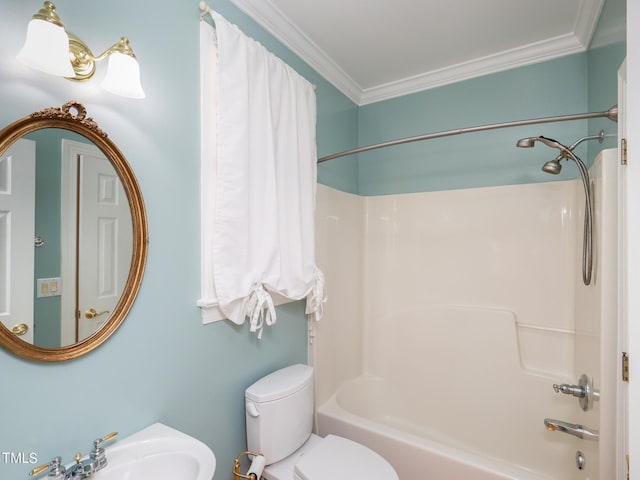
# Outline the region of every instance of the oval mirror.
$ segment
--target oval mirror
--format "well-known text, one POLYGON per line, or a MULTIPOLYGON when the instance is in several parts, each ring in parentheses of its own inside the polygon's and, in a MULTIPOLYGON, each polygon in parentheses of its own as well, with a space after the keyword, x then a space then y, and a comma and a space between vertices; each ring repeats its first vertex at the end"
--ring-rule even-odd
POLYGON ((0 344, 18 356, 34 360, 52 362, 69 360, 88 352, 104 342, 120 325, 128 313, 139 290, 146 261, 148 240, 146 214, 139 185, 124 155, 91 118, 87 118, 85 107, 73 100, 60 108, 52 107, 32 114, 0 130, 0 344))

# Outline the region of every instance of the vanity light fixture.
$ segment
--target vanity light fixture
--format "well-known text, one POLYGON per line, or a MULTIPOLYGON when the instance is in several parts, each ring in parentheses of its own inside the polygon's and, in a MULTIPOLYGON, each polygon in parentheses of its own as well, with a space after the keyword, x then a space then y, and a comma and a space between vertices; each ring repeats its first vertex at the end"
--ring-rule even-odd
POLYGON ((101 84, 102 88, 112 93, 131 98, 146 98, 141 85, 139 65, 126 37, 122 38, 100 55, 95 56, 86 44, 76 36, 68 33, 56 12, 56 7, 51 1, 45 1, 43 8, 34 14, 28 26, 25 44, 17 56, 17 59, 28 66, 53 75, 62 76, 74 81, 86 81, 94 75, 96 68, 96 62, 109 57, 107 73, 101 84))

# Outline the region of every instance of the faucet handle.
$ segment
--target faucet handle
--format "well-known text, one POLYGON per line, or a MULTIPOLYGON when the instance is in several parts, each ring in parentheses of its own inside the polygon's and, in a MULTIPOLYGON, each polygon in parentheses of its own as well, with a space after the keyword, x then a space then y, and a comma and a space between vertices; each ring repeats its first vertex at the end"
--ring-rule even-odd
POLYGON ((101 447, 103 443, 106 443, 114 439, 118 434, 118 432, 112 432, 102 437, 95 440, 94 443, 94 450, 95 450, 101 447))
POLYGON ((103 437, 99 438, 94 441, 94 445, 93 449, 90 454, 90 458, 92 459, 92 465, 93 471, 97 471, 103 469, 107 464, 107 459, 105 455, 105 451, 102 445, 114 439, 118 434, 117 432, 111 432, 103 437))
POLYGON ((102 445, 114 439, 118 434, 118 432, 112 432, 100 438, 99 438, 94 441, 93 449, 90 455, 93 458, 100 458, 104 456, 104 448, 103 450, 102 445))
POLYGON ((553 388, 556 393, 562 393, 567 395, 571 395, 578 398, 579 404, 583 411, 586 411, 592 408, 594 401, 599 399, 599 392, 594 389, 592 380, 586 375, 584 374, 580 376, 577 385, 561 384, 553 384, 553 388))
POLYGON ((29 477, 36 477, 40 475, 48 469, 51 469, 48 476, 51 480, 64 480, 66 471, 65 467, 61 465, 61 457, 59 456, 53 458, 49 463, 41 465, 32 469, 29 473, 29 477))
POLYGON ((585 388, 579 385, 559 384, 553 384, 553 388, 556 393, 570 394, 574 396, 580 398, 585 397, 586 393, 585 388))

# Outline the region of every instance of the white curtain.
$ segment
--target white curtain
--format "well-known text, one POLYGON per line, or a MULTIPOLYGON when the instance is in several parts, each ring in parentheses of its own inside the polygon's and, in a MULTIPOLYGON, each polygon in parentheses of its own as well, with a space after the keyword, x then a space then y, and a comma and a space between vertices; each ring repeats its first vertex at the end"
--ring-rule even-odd
POLYGON ((210 12, 216 29, 201 21, 202 157, 201 161, 202 235, 202 296, 199 302, 205 323, 223 317, 241 325, 248 317, 251 330, 260 336, 264 325, 272 325, 276 320, 273 296, 294 300, 307 299, 307 313, 316 320, 320 318, 324 296, 324 277, 315 264, 314 222, 317 166, 315 137, 316 103, 314 87, 287 65, 215 12, 210 12))

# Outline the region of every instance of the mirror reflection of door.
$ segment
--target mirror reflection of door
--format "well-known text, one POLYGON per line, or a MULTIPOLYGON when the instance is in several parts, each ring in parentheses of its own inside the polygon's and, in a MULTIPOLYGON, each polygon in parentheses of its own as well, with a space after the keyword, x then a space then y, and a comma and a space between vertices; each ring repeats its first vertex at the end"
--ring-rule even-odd
POLYGON ((63 282, 76 286, 76 295, 70 296, 62 304, 62 331, 63 345, 83 340, 93 334, 109 317, 117 303, 124 288, 129 273, 132 254, 132 223, 128 201, 121 182, 111 164, 101 151, 93 145, 66 140, 62 140, 63 158, 62 179, 63 202, 62 209, 63 227, 62 231, 63 239, 62 264, 67 270, 62 278, 73 278, 72 282, 63 282), (73 257, 73 261, 65 261, 65 257, 73 257))
POLYGON ((0 158, 0 321, 11 331, 27 342, 33 342, 34 236, 35 196, 35 141, 20 139, 7 150, 0 158))

